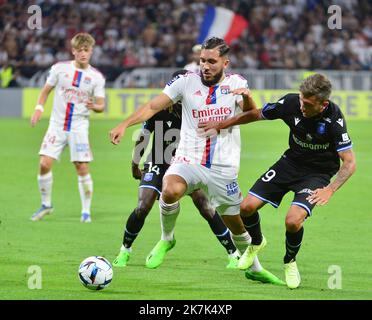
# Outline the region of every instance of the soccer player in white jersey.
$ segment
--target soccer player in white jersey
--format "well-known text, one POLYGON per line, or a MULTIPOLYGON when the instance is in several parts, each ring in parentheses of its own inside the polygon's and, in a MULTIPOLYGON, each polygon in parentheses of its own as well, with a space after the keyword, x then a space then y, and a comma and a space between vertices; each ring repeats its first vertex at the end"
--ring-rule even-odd
POLYGON ((44 110, 44 106, 51 91, 55 88, 53 107, 48 129, 44 137, 39 154, 40 160, 38 179, 39 190, 41 195, 41 208, 32 215, 31 220, 36 221, 40 220, 46 215, 51 213, 53 209, 51 196, 53 183, 52 168, 54 160, 59 160, 64 147, 68 145, 70 150, 70 160, 74 163, 78 177, 78 184, 82 206, 81 222, 91 222, 90 210, 93 191, 93 184, 89 169, 89 162, 93 160, 89 142, 89 115, 91 110, 98 113, 103 112, 105 104, 105 79, 101 73, 89 64, 95 42, 94 38, 86 33, 79 33, 72 38, 71 43, 74 60, 54 64, 38 99, 36 107, 31 119, 31 125, 35 126, 40 119, 44 110))
MULTIPOLYGON (((173 248, 175 244, 174 231, 176 220, 180 210, 179 198, 201 187, 208 195, 212 205, 223 218, 226 225, 231 231, 237 247, 242 253, 247 248, 251 239, 239 215, 242 197, 237 180, 240 158, 240 129, 236 127, 217 136, 210 137, 200 136, 197 131, 198 124, 213 120, 221 120, 229 118, 242 111, 247 110, 255 106, 250 97, 246 79, 238 75, 226 75, 225 70, 229 64, 228 55, 229 48, 223 39, 214 37, 209 39, 203 44, 200 59, 201 74, 191 72, 176 77, 169 82, 161 94, 142 106, 133 114, 110 132, 111 142, 115 145, 119 143, 124 134, 127 127, 140 123, 148 119, 158 112, 170 106, 178 101, 182 101, 182 116, 181 137, 173 162, 164 176, 161 196, 159 200, 162 231, 161 239, 153 249, 147 258, 146 265, 151 268, 155 268, 163 262, 166 252, 173 248)), ((284 284, 281 280, 263 268, 256 258, 248 278, 267 282, 284 284)))

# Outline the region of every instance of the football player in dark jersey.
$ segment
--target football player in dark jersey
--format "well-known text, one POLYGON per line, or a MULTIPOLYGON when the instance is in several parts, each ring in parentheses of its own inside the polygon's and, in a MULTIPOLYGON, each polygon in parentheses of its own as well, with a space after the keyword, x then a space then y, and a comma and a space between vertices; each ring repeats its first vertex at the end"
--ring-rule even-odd
MULTIPOLYGON (((281 158, 260 177, 253 186, 241 205, 241 215, 245 226, 252 238, 252 242, 240 259, 238 267, 242 269, 248 269, 257 253, 266 245, 266 240, 261 232, 260 221, 258 210, 267 203, 277 208, 285 194, 290 191, 294 192, 294 197, 286 216, 285 224, 286 228, 286 252, 284 258, 284 267, 287 286, 291 288, 297 288, 300 284, 300 276, 296 262, 296 257, 301 245, 304 231, 303 224, 305 220, 311 213, 315 205, 326 205, 330 198, 347 180, 354 173, 356 166, 355 156, 352 150, 352 142, 348 133, 345 119, 339 107, 329 99, 331 92, 331 84, 327 77, 321 74, 315 74, 308 77, 301 83, 298 94, 287 94, 274 103, 266 103, 262 109, 255 109, 248 111, 222 122, 212 122, 200 126, 206 131, 225 129, 233 125, 242 124, 260 120, 268 120, 281 119, 290 127, 289 142, 289 149, 285 151, 281 158), (331 178, 336 174, 335 178, 331 183, 331 178), (340 158, 343 163, 340 168, 340 158)), ((251 95, 250 102, 254 104, 251 95)))

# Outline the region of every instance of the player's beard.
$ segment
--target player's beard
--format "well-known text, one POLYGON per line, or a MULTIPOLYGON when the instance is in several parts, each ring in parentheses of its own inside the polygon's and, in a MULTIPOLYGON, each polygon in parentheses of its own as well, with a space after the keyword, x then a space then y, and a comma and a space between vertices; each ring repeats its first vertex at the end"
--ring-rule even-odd
POLYGON ((201 77, 201 80, 203 84, 209 87, 214 85, 219 82, 223 75, 224 70, 223 69, 218 73, 210 80, 209 81, 205 80, 204 76, 202 72, 200 73, 201 77))

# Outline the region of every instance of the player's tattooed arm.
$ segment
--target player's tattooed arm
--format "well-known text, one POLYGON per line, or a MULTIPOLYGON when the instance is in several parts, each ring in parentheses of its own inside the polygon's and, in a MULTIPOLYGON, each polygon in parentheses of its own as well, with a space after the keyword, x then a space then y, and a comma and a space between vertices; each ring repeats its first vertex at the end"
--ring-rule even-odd
POLYGON ((344 151, 338 153, 342 161, 342 164, 333 182, 332 182, 327 186, 323 188, 316 189, 311 196, 310 195, 307 199, 310 203, 314 203, 318 205, 323 205, 327 204, 330 198, 351 176, 355 172, 356 168, 356 160, 353 151, 351 149, 344 151))

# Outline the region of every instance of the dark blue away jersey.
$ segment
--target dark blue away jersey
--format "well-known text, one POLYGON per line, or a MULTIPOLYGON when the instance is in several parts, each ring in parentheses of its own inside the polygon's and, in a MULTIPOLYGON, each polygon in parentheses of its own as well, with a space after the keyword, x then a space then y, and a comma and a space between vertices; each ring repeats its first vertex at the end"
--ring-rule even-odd
POLYGON ((287 94, 274 103, 268 103, 262 108, 262 117, 269 120, 281 119, 287 124, 290 129, 289 138, 289 149, 286 150, 283 156, 291 161, 297 166, 307 169, 311 172, 327 173, 333 176, 339 169, 340 165, 340 160, 338 152, 352 148, 352 142, 347 131, 346 121, 339 107, 330 100, 328 107, 323 111, 321 115, 311 118, 305 118, 300 111, 300 105, 299 94, 287 94))

